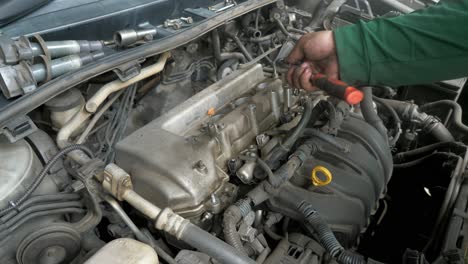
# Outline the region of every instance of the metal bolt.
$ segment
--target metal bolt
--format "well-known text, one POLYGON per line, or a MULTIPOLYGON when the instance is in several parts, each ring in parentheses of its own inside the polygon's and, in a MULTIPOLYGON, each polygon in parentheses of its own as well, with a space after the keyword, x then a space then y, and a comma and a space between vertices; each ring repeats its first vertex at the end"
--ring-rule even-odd
POLYGON ((205 214, 204 212, 201 218, 201 222, 205 222, 211 220, 213 218, 213 214, 209 212, 205 212, 205 214))
POLYGON ((206 165, 204 164, 202 160, 200 160, 195 163, 193 168, 198 171, 201 172, 205 172, 207 169, 206 165))
POLYGON ((218 198, 215 194, 212 194, 211 197, 211 203, 214 205, 216 205, 220 203, 220 202, 218 198))
POLYGON ((149 41, 153 40, 153 35, 149 34, 146 34, 143 38, 144 41, 149 41))
POLYGON ((192 24, 193 22, 193 18, 191 17, 182 17, 179 19, 188 24, 192 24))
POLYGON ((164 22, 164 27, 167 28, 171 27, 176 30, 180 29, 182 26, 182 21, 177 19, 171 20, 169 19, 164 22))

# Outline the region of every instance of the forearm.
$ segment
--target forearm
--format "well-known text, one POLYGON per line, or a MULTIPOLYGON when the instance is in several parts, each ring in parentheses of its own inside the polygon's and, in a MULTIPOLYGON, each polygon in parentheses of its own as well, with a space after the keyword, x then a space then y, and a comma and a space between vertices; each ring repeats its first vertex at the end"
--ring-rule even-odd
POLYGON ((468 24, 468 0, 444 0, 442 4, 399 17, 388 19, 377 19, 367 23, 361 22, 355 25, 338 28, 334 33, 340 69, 340 78, 349 83, 382 84, 395 86, 408 84, 427 83, 467 76, 468 74, 468 32, 466 28, 468 24))

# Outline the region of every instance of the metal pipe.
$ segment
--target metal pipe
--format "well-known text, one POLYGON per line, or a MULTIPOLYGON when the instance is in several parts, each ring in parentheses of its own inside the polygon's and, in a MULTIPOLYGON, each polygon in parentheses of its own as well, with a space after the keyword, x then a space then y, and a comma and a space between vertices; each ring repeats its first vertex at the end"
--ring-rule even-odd
MULTIPOLYGON (((54 78, 63 74, 76 70, 80 68, 84 65, 101 57, 105 55, 102 51, 98 53, 77 55, 71 55, 50 61, 50 77, 54 78)), ((42 63, 31 66, 31 71, 34 78, 37 83, 41 82, 47 79, 47 68, 45 64, 42 63)))
MULTIPOLYGON (((65 40, 63 41, 49 41, 45 42, 45 45, 49 54, 50 54, 51 58, 55 58, 73 54, 88 53, 96 51, 100 51, 104 46, 101 41, 74 40, 65 40)), ((45 55, 43 49, 39 43, 31 43, 30 47, 33 55, 34 56, 45 55)))
POLYGON ((167 232, 177 237, 189 245, 205 253, 223 263, 232 264, 242 263, 251 264, 255 263, 255 262, 235 249, 216 237, 174 213, 169 209, 162 210, 142 197, 137 193, 131 189, 128 189, 123 193, 122 198, 139 211, 152 220, 156 221, 156 228, 167 232))
POLYGON ((113 198, 106 194, 101 197, 114 209, 114 210, 119 216, 122 220, 130 229, 134 234, 137 239, 142 242, 149 244, 149 240, 148 239, 139 229, 129 217, 117 201, 113 198))
POLYGON ((105 85, 98 90, 88 101, 85 106, 87 112, 93 113, 97 111, 97 109, 108 96, 113 93, 120 90, 125 88, 137 82, 147 78, 158 73, 162 71, 165 65, 167 60, 170 56, 170 52, 165 52, 167 53, 162 54, 157 63, 156 63, 141 70, 140 74, 124 82, 120 80, 116 80, 105 85))
POLYGON ((156 28, 149 28, 147 29, 136 30, 132 29, 126 29, 115 32, 114 37, 114 41, 118 46, 122 47, 131 45, 137 42, 137 41, 144 40, 148 41, 153 39, 153 38, 157 33, 157 32, 156 28))
MULTIPOLYGON (((117 80, 105 85, 90 99, 86 105, 90 104, 88 108, 95 111, 89 111, 84 107, 70 120, 61 128, 56 137, 57 144, 60 148, 64 148, 70 144, 69 140, 71 136, 97 109, 108 96, 112 93, 127 87, 150 76, 162 71, 167 60, 171 53, 167 52, 162 54, 157 63, 142 70, 140 74, 124 82, 117 80)), ((68 156, 80 164, 84 164, 90 160, 82 151, 77 150, 70 153, 68 156)))

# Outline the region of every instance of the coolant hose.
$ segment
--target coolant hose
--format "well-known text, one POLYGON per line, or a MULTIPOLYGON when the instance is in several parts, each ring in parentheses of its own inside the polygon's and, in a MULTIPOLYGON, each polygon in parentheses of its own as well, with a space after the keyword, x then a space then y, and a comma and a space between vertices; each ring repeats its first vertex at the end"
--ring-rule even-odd
POLYGON ((362 113, 365 120, 375 128, 376 128, 386 141, 388 140, 387 130, 383 123, 383 122, 379 117, 377 113, 374 109, 374 106, 372 98, 373 98, 372 93, 372 87, 368 86, 365 86, 361 88, 361 89, 364 94, 364 98, 360 104, 362 113))
POLYGON ((362 256, 346 251, 341 245, 336 238, 334 234, 331 230, 328 225, 319 214, 311 205, 304 201, 302 201, 298 206, 298 210, 304 216, 305 220, 313 229, 317 233, 320 243, 331 256, 337 259, 338 263, 343 264, 365 264, 366 262, 362 256))
POLYGON ((212 43, 215 57, 218 62, 222 62, 226 60, 233 59, 239 60, 244 63, 246 62, 246 58, 245 57, 242 53, 236 52, 221 52, 221 47, 219 33, 217 29, 212 30, 212 43))
POLYGON ((307 126, 310 120, 311 120, 313 105, 312 107, 312 102, 308 99, 305 104, 305 107, 303 115, 299 123, 295 128, 291 135, 283 141, 282 146, 286 149, 290 149, 302 134, 302 133, 307 126))
POLYGON ((454 101, 448 100, 442 100, 434 102, 433 102, 422 105, 419 109, 422 111, 426 112, 431 110, 445 106, 450 108, 453 110, 452 117, 452 121, 454 126, 461 132, 465 135, 467 135, 468 133, 468 126, 464 125, 462 121, 462 109, 460 105, 454 101))
POLYGON ((431 134, 437 141, 444 142, 454 141, 455 140, 453 136, 444 124, 441 123, 439 119, 431 115, 426 114, 424 110, 413 103, 402 101, 388 99, 384 99, 380 98, 379 100, 383 103, 389 106, 395 110, 399 117, 405 121, 410 122, 416 122, 418 126, 422 128, 425 133, 431 134))
POLYGON ((419 148, 404 152, 397 153, 394 157, 394 162, 399 163, 401 163, 407 161, 408 159, 412 159, 419 158, 432 152, 438 150, 445 149, 450 152, 458 151, 462 151, 466 150, 467 146, 461 142, 455 142, 451 141, 453 142, 440 142, 429 145, 424 146, 419 148))

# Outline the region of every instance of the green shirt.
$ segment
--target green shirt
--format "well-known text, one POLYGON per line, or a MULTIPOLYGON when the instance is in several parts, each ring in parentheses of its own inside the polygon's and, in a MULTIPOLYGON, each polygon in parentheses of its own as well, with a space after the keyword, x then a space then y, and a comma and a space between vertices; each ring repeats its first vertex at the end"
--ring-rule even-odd
POLYGON ((334 33, 340 69, 340 78, 349 83, 379 84, 392 86, 428 83, 468 76, 468 0, 443 0, 439 4, 398 17, 376 19, 367 23, 361 21, 357 24, 343 27, 336 29, 334 33))

